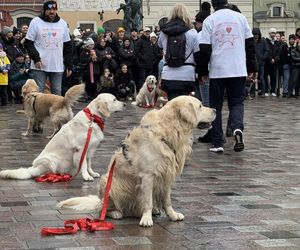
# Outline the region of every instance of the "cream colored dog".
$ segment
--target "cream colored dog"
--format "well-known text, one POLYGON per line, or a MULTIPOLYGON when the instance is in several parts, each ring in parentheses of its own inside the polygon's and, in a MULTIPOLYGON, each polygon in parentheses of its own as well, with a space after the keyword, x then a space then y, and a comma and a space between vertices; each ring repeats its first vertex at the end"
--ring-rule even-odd
POLYGON ((151 75, 150 75, 146 78, 145 82, 139 92, 136 97, 136 101, 134 102, 132 102, 132 104, 137 106, 154 107, 155 103, 156 87, 156 85, 157 81, 155 76, 151 75))
MULTIPOLYGON (((46 173, 71 173, 75 174, 79 166, 80 159, 82 154, 87 137, 89 126, 91 124, 93 130, 86 155, 81 168, 81 174, 84 180, 88 181, 92 181, 94 177, 99 177, 100 175, 92 170, 91 164, 93 155, 97 147, 104 138, 103 132, 97 124, 93 122, 91 123, 84 112, 80 111, 74 118, 62 127, 59 131, 49 142, 41 153, 33 162, 32 167, 13 170, 4 170, 0 172, 0 177, 8 179, 28 179, 36 177, 46 173)), ((92 114, 102 117, 102 119, 108 118, 111 113, 122 110, 125 104, 117 100, 113 95, 105 93, 106 94, 101 94, 87 106, 90 110, 92 114)))
MULTIPOLYGON (((109 194, 108 215, 115 219, 120 219, 125 216, 132 216, 141 217, 140 226, 148 227, 153 225, 152 213, 157 211, 163 209, 168 217, 173 221, 179 221, 184 219, 184 215, 175 211, 172 207, 171 200, 171 187, 174 182, 176 177, 182 173, 186 159, 192 153, 192 130, 197 127, 199 122, 212 122, 215 118, 215 110, 203 106, 199 100, 190 96, 180 96, 170 101, 163 107, 159 110, 153 110, 145 114, 141 121, 141 125, 133 129, 124 140, 121 148, 116 151, 111 160, 108 170, 109 171, 114 160, 115 162, 115 169, 113 175, 112 186, 109 194)), ((101 177, 100 184, 100 193, 99 197, 91 195, 90 196, 73 198, 63 201, 58 204, 59 207, 81 210, 87 209, 90 210, 102 208, 105 189, 108 177, 108 173, 101 177)))
POLYGON ((48 138, 52 138, 55 134, 60 129, 62 125, 66 123, 73 118, 72 106, 80 97, 84 93, 85 89, 84 84, 76 85, 69 89, 66 93, 64 97, 52 94, 38 93, 39 89, 37 83, 32 79, 28 79, 22 88, 22 94, 24 98, 24 105, 25 113, 28 118, 28 124, 26 132, 22 133, 23 136, 28 136, 32 131, 34 125, 38 126, 42 126, 43 121, 46 117, 50 117, 50 120, 53 125, 53 134, 48 138))

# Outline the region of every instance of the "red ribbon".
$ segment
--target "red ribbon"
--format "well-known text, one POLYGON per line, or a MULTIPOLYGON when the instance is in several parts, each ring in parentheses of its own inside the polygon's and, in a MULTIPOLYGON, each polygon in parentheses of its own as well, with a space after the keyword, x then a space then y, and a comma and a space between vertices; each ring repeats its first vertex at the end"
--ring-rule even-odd
POLYGON ((115 165, 115 159, 110 169, 105 191, 102 210, 100 215, 100 219, 96 219, 82 218, 75 220, 68 220, 64 222, 64 228, 42 228, 41 231, 41 235, 46 236, 53 235, 57 235, 74 234, 80 230, 83 231, 89 231, 91 232, 109 230, 114 229, 115 225, 111 222, 105 222, 104 220, 106 215, 108 204, 109 192, 111 187, 113 175, 113 173, 115 165))
POLYGON ((72 178, 72 176, 68 174, 59 174, 49 173, 42 176, 35 178, 35 181, 38 182, 50 182, 54 183, 59 182, 63 182, 70 181, 72 178))

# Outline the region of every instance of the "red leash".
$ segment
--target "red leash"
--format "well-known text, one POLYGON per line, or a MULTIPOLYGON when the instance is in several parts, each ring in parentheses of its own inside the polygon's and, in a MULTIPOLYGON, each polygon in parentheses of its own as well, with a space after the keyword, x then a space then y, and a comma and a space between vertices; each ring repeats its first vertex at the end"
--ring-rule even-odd
POLYGON ((113 173, 115 165, 115 159, 110 169, 104 196, 102 210, 100 214, 100 219, 96 219, 82 218, 75 220, 68 220, 64 222, 64 228, 42 228, 41 231, 41 235, 45 236, 54 235, 74 234, 80 230, 83 231, 89 231, 91 232, 109 230, 114 229, 115 225, 111 222, 105 222, 104 220, 106 215, 108 204, 109 192, 111 187, 113 175, 113 173))
POLYGON ((77 176, 81 169, 88 147, 91 138, 92 130, 92 122, 96 122, 103 132, 104 128, 104 124, 103 120, 99 116, 92 114, 90 110, 86 106, 83 110, 90 122, 89 128, 88 130, 87 137, 83 151, 81 156, 79 165, 78 169, 76 173, 73 177, 69 174, 65 174, 49 173, 36 178, 35 179, 36 182, 53 182, 51 183, 59 182, 63 182, 73 180, 71 179, 77 176))

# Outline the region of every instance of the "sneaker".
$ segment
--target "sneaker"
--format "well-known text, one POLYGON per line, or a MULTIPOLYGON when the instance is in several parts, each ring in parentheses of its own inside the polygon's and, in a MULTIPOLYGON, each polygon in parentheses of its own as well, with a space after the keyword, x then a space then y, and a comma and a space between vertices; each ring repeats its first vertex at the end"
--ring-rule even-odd
POLYGON ((264 96, 268 97, 270 95, 267 93, 265 93, 264 96))
POLYGON ((271 93, 271 96, 276 97, 277 96, 276 93, 271 93))
POLYGON ((214 146, 209 149, 210 152, 219 153, 223 153, 224 152, 224 148, 222 147, 216 147, 214 146))
POLYGON ((235 129, 233 133, 235 140, 234 148, 233 148, 235 152, 240 152, 244 150, 244 146, 245 146, 243 138, 243 132, 239 129, 235 129))

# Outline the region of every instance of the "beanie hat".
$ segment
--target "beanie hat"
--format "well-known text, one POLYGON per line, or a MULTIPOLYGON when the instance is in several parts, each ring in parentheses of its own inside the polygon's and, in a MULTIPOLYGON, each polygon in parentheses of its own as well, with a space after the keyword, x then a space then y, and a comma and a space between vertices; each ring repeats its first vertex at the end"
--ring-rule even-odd
POLYGON ((119 27, 117 30, 117 33, 121 32, 125 32, 125 29, 123 27, 119 27))
POLYGON ((92 38, 88 38, 84 41, 84 45, 88 46, 89 45, 94 45, 94 40, 92 38))
POLYGON ((212 6, 216 6, 221 5, 228 4, 228 0, 211 0, 212 6))
POLYGON ((130 32, 135 32, 133 31, 138 32, 138 29, 136 28, 131 28, 130 32))
POLYGON ((13 27, 13 35, 18 34, 16 33, 21 33, 21 30, 15 27, 13 27))
POLYGON ((2 32, 5 36, 6 35, 9 33, 12 33, 13 31, 10 27, 6 26, 4 26, 2 32))
POLYGON ((150 37, 157 37, 157 35, 153 32, 151 32, 150 35, 150 37))
POLYGON ((55 1, 46 1, 43 5, 43 10, 45 11, 51 9, 57 10, 57 2, 55 1))
POLYGON ((75 37, 80 36, 81 36, 81 34, 79 30, 80 29, 75 28, 77 29, 74 29, 73 34, 75 37))
POLYGON ((289 40, 292 39, 294 39, 295 41, 296 37, 294 34, 290 34, 289 36, 289 40))
POLYGON ((270 28, 269 30, 269 34, 272 33, 276 33, 277 32, 276 28, 270 28))
POLYGON ((99 27, 97 30, 97 34, 99 34, 97 35, 105 33, 105 29, 103 27, 99 27))

